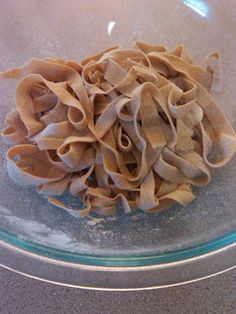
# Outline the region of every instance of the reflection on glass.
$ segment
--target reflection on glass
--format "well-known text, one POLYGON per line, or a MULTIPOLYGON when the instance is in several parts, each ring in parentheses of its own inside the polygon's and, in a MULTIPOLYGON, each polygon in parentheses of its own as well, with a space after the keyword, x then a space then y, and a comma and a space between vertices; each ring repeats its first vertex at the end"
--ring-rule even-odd
POLYGON ((184 0, 183 3, 190 8, 196 12, 203 17, 206 17, 208 13, 208 7, 203 1, 197 0, 184 0))
POLYGON ((108 23, 107 30, 109 35, 110 35, 116 23, 115 21, 111 21, 108 23))

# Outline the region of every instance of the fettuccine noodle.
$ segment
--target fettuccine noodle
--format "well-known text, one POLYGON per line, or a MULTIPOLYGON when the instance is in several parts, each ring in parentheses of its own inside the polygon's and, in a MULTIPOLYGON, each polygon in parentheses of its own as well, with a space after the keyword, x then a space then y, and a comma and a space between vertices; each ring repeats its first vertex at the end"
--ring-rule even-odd
POLYGON ((236 150, 236 133, 222 110, 210 93, 217 69, 218 53, 214 52, 208 55, 200 65, 195 65, 183 46, 178 46, 172 53, 163 47, 137 42, 134 49, 127 49, 117 46, 87 58, 78 63, 71 60, 66 61, 55 58, 33 59, 21 67, 0 73, 0 77, 20 79, 16 92, 16 110, 8 114, 6 120, 7 126, 1 134, 4 141, 11 146, 6 155, 9 176, 17 183, 36 187, 38 192, 47 195, 49 201, 55 205, 65 209, 75 216, 87 216, 91 211, 104 215, 115 214, 117 202, 121 202, 126 214, 137 208, 149 212, 155 212, 176 202, 184 206, 193 201, 194 197, 190 186, 206 186, 211 180, 210 169, 221 167, 230 161, 236 150), (73 196, 79 196, 85 205, 83 209, 71 209, 55 197, 63 194, 68 188, 73 196), (213 162, 209 155, 217 147, 217 160, 213 162))

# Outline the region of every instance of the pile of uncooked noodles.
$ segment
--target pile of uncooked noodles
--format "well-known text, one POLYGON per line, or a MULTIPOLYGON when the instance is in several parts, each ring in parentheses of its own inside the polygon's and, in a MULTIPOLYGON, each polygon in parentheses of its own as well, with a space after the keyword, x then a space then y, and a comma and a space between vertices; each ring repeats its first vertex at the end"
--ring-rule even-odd
POLYGON ((217 61, 220 55, 216 52, 209 54, 200 65, 195 65, 183 46, 178 46, 172 53, 163 47, 137 42, 134 49, 124 49, 120 47, 113 47, 80 62, 60 60, 56 58, 32 59, 21 67, 0 73, 0 77, 20 79, 16 92, 16 110, 8 114, 6 120, 7 126, 2 133, 3 140, 12 146, 6 153, 9 177, 20 184, 35 186, 38 192, 47 195, 50 202, 69 211, 73 216, 85 216, 92 212, 108 215, 116 213, 116 203, 121 201, 125 212, 129 213, 136 208, 150 212, 155 212, 176 202, 184 206, 190 203, 194 198, 190 185, 201 186, 208 185, 211 179, 210 169, 224 166, 233 156, 236 150, 236 135, 225 115, 210 93, 212 82, 218 79, 217 61), (72 195, 82 198, 84 209, 71 209, 53 196, 63 194, 67 188, 72 195), (208 159, 213 147, 217 147, 218 159, 213 163, 208 159))

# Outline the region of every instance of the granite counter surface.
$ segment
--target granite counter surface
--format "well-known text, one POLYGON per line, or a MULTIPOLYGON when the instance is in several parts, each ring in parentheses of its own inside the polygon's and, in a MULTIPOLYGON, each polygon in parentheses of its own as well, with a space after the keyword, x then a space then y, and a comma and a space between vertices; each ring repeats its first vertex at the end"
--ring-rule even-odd
POLYGON ((222 314, 232 314, 236 313, 236 270, 232 270, 223 274, 204 280, 186 285, 170 288, 155 290, 131 292, 112 292, 94 291, 71 288, 55 285, 31 279, 4 269, 0 267, 0 314, 38 314, 45 313, 54 314, 72 314, 76 313, 83 314, 140 314, 164 314, 168 313, 181 314, 203 314, 207 313, 222 314))

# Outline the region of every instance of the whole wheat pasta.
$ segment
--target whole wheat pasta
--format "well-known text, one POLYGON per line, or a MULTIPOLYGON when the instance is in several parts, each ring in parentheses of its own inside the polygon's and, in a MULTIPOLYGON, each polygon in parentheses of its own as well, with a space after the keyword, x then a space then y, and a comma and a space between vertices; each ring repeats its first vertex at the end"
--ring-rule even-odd
POLYGON ((223 166, 231 160, 236 150, 236 135, 230 123, 210 92, 214 79, 218 79, 219 70, 216 65, 220 54, 216 51, 208 55, 200 65, 195 64, 183 46, 178 46, 172 53, 164 47, 137 42, 134 49, 124 49, 119 46, 113 47, 78 62, 54 58, 40 59, 32 59, 21 67, 0 73, 0 77, 20 79, 16 92, 16 110, 8 114, 6 118, 7 127, 1 133, 3 140, 11 146, 6 153, 8 175, 19 184, 36 186, 38 192, 47 195, 49 201, 55 205, 65 209, 75 216, 87 216, 91 211, 104 215, 115 214, 117 202, 121 202, 126 214, 137 208, 149 212, 155 212, 176 202, 184 206, 193 201, 194 197, 190 186, 204 186, 210 183, 211 179, 210 169, 223 166), (80 197, 84 203, 84 209, 71 209, 54 197, 64 193, 68 188, 72 195, 80 197), (216 145, 218 149, 218 159, 213 163, 209 158, 209 154, 216 145))

